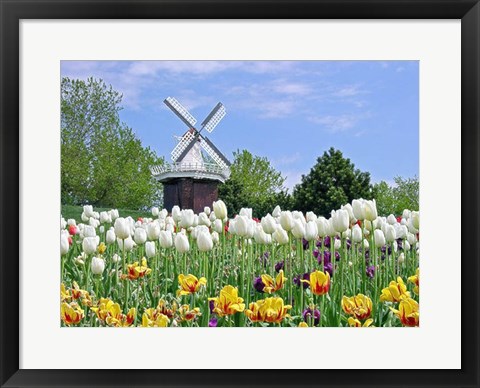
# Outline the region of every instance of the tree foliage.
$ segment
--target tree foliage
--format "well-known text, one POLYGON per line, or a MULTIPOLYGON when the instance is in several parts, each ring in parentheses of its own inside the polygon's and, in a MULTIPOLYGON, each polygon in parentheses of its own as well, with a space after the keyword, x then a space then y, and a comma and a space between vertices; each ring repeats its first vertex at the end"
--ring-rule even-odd
POLYGON ((160 184, 153 179, 149 167, 164 162, 149 147, 144 147, 130 128, 120 121, 119 113, 121 109, 122 95, 100 80, 89 78, 87 81, 63 78, 61 85, 61 177, 62 203, 75 205, 89 203, 98 206, 111 206, 137 209, 155 204, 160 191, 160 184))
POLYGON ((386 215, 393 214, 397 216, 401 215, 404 209, 419 210, 419 180, 417 176, 410 178, 403 178, 399 176, 394 178, 395 185, 391 186, 386 182, 382 181, 374 185, 374 192, 379 214, 386 215))
POLYGON ((313 211, 318 215, 329 216, 330 211, 338 208, 342 205, 352 201, 353 199, 360 198, 369 199, 373 198, 372 186, 370 182, 370 174, 356 169, 353 163, 348 158, 344 158, 341 151, 331 148, 322 155, 324 156, 317 158, 317 163, 313 166, 308 175, 302 175, 301 183, 295 186, 293 193, 294 206, 298 210, 305 211, 313 211))
POLYGON ((249 151, 245 150, 239 151, 238 149, 234 154, 234 160, 231 166, 231 176, 225 183, 219 186, 219 196, 226 204, 231 215, 237 214, 242 207, 248 207, 253 209, 253 215, 257 217, 263 216, 267 213, 272 211, 277 204, 284 205, 290 199, 284 187, 285 178, 272 166, 267 158, 252 155, 249 151))

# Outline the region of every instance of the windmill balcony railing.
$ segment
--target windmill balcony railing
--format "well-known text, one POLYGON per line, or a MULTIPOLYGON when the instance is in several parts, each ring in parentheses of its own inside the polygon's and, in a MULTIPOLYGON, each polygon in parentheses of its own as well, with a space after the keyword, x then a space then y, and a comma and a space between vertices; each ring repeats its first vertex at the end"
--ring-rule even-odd
POLYGON ((227 178, 230 176, 230 172, 229 168, 223 168, 213 163, 188 163, 183 162, 179 163, 167 163, 163 165, 155 166, 151 168, 151 172, 155 175, 160 175, 168 173, 192 173, 192 175, 212 174, 216 174, 227 178))

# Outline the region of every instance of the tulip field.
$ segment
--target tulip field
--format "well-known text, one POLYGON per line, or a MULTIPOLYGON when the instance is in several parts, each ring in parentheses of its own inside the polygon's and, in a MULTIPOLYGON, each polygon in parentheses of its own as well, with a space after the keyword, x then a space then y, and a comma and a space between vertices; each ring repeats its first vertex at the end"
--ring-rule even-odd
POLYGON ((311 212, 283 211, 278 207, 260 219, 252 218, 252 209, 242 209, 238 215, 229 215, 226 205, 219 199, 198 215, 191 210, 152 208, 151 217, 139 218, 124 217, 116 210, 97 212, 89 204, 83 207, 82 222, 61 218, 60 249, 61 276, 60 297, 60 325, 67 327, 369 327, 419 327, 419 212, 406 210, 396 215, 378 215, 375 201, 359 199, 332 211, 329 218, 318 216, 311 212))

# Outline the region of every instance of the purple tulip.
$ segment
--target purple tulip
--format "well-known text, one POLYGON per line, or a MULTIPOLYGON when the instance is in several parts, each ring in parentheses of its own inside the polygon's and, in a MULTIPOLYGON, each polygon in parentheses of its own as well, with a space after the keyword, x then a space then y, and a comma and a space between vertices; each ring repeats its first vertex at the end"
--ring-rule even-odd
POLYGON ((371 265, 366 268, 366 274, 369 278, 373 278, 375 274, 375 266, 371 265))
POLYGON ((217 318, 213 317, 215 318, 210 319, 209 322, 208 326, 211 327, 217 327, 218 322, 217 318))
POLYGON ((263 292, 265 285, 262 280, 261 276, 254 278, 254 280, 253 285, 256 290, 257 291, 261 293, 263 293, 263 292))
POLYGON ((214 301, 215 300, 210 300, 209 303, 210 314, 212 314, 214 309, 215 304, 214 301))
POLYGON ((284 261, 280 261, 275 264, 275 270, 277 273, 284 268, 284 261))
POLYGON ((310 320, 313 316, 313 322, 315 326, 318 326, 320 322, 321 313, 320 312, 318 309, 314 309, 312 312, 312 309, 309 307, 303 311, 302 315, 305 322, 309 323, 310 320))
POLYGON ((328 262, 328 263, 324 265, 324 271, 329 273, 330 276, 333 276, 333 266, 331 262, 328 262))
POLYGON ((311 273, 307 272, 302 275, 298 275, 293 278, 293 283, 298 287, 303 284, 303 288, 306 289, 309 287, 309 284, 305 282, 302 283, 301 280, 310 280, 310 274, 311 273))
POLYGON ((308 240, 307 240, 303 238, 302 239, 303 250, 305 250, 309 249, 309 244, 308 240))

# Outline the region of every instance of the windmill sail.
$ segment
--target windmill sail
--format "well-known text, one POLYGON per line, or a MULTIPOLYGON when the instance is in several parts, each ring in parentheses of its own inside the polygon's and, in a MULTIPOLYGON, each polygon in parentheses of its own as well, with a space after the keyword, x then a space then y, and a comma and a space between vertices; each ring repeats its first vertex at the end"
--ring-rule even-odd
POLYGON ((176 99, 171 97, 168 97, 163 101, 189 128, 194 128, 195 125, 197 121, 188 111, 188 110, 179 103, 176 99))
POLYGON ((195 142, 196 137, 192 132, 188 131, 181 139, 174 149, 173 149, 171 153, 172 161, 176 162, 182 154, 189 146, 194 144, 195 142))
POLYGON ((217 148, 209 139, 200 135, 199 135, 202 140, 200 143, 202 147, 206 152, 220 167, 224 168, 228 168, 231 164, 228 160, 217 148))
POLYGON ((222 103, 219 102, 201 124, 202 128, 202 129, 206 129, 210 134, 213 130, 218 124, 226 114, 226 110, 222 103))

